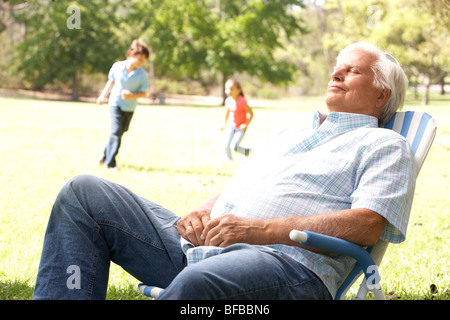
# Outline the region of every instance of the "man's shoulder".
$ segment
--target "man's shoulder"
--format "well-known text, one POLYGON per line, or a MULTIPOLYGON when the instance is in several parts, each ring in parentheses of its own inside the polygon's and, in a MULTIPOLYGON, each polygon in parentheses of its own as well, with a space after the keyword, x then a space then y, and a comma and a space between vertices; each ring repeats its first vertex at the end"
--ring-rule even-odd
POLYGON ((408 150, 410 149, 408 141, 402 135, 395 131, 390 129, 380 128, 361 128, 357 130, 358 132, 357 138, 354 144, 361 150, 365 150, 371 153, 378 149, 381 153, 381 150, 402 150, 401 152, 405 154, 409 154, 408 150))
POLYGON ((406 138, 397 132, 391 129, 381 128, 370 128, 364 127, 358 129, 359 133, 371 139, 378 141, 394 140, 406 142, 406 138))

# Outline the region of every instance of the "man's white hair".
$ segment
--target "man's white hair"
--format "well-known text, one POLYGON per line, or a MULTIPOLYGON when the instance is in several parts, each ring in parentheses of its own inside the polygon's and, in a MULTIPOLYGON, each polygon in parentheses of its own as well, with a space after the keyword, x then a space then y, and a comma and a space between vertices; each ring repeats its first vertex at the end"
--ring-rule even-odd
POLYGON ((364 42, 358 42, 349 45, 340 52, 337 58, 338 62, 341 55, 346 52, 357 50, 363 51, 371 55, 377 59, 371 67, 375 75, 373 85, 377 88, 390 90, 390 96, 384 106, 379 118, 379 126, 382 127, 390 120, 397 110, 401 109, 404 103, 406 93, 406 89, 408 85, 408 80, 402 68, 397 60, 390 53, 386 52, 371 44, 364 42))

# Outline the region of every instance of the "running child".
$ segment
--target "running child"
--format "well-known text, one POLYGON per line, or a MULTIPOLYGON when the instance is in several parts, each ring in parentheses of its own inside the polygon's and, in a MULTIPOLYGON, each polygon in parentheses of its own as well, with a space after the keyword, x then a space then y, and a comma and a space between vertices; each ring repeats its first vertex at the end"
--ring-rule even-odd
POLYGON ((225 138, 225 149, 226 155, 229 160, 232 160, 232 150, 248 156, 251 149, 240 146, 240 144, 249 125, 253 118, 253 112, 246 100, 240 83, 235 79, 229 79, 225 85, 225 92, 227 96, 225 103, 226 110, 224 127, 222 129, 226 129, 225 138))
POLYGON ((148 89, 148 77, 146 71, 141 67, 149 57, 150 54, 147 45, 141 40, 134 40, 129 48, 127 59, 123 61, 115 62, 111 68, 108 75, 108 80, 101 94, 97 100, 97 104, 102 104, 109 92, 111 92, 109 98, 111 129, 111 133, 103 154, 99 161, 101 165, 104 163, 107 168, 117 170, 116 157, 119 151, 123 134, 128 131, 131 120, 136 107, 138 98, 145 97, 148 89))

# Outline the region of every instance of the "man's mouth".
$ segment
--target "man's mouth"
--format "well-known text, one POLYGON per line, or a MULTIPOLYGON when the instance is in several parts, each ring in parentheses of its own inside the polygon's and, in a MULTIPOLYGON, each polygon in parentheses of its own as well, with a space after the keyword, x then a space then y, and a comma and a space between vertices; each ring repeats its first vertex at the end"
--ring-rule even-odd
POLYGON ((328 90, 335 89, 333 90, 347 91, 347 90, 340 86, 336 85, 330 85, 328 88, 328 90))

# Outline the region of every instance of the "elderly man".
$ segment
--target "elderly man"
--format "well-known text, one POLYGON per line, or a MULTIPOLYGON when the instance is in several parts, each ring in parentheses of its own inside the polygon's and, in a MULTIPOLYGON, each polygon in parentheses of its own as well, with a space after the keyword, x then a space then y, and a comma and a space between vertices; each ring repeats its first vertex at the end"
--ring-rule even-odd
POLYGON ((293 229, 313 231, 348 240, 363 246, 373 245, 379 238, 393 242, 404 241, 414 190, 416 171, 411 151, 406 140, 393 131, 380 128, 403 103, 407 81, 404 73, 394 58, 367 43, 357 43, 345 48, 340 54, 329 84, 326 99, 329 115, 315 114, 312 129, 289 128, 274 136, 253 152, 220 196, 212 198, 181 218, 161 207, 132 193, 123 187, 92 176, 78 176, 63 187, 52 210, 46 236, 34 295, 35 299, 105 299, 110 261, 114 261, 142 282, 166 288, 159 299, 332 299, 336 293, 337 284, 352 263, 351 258, 313 250, 289 240, 289 232, 293 229), (70 283, 71 270, 78 270, 79 283, 70 283))

